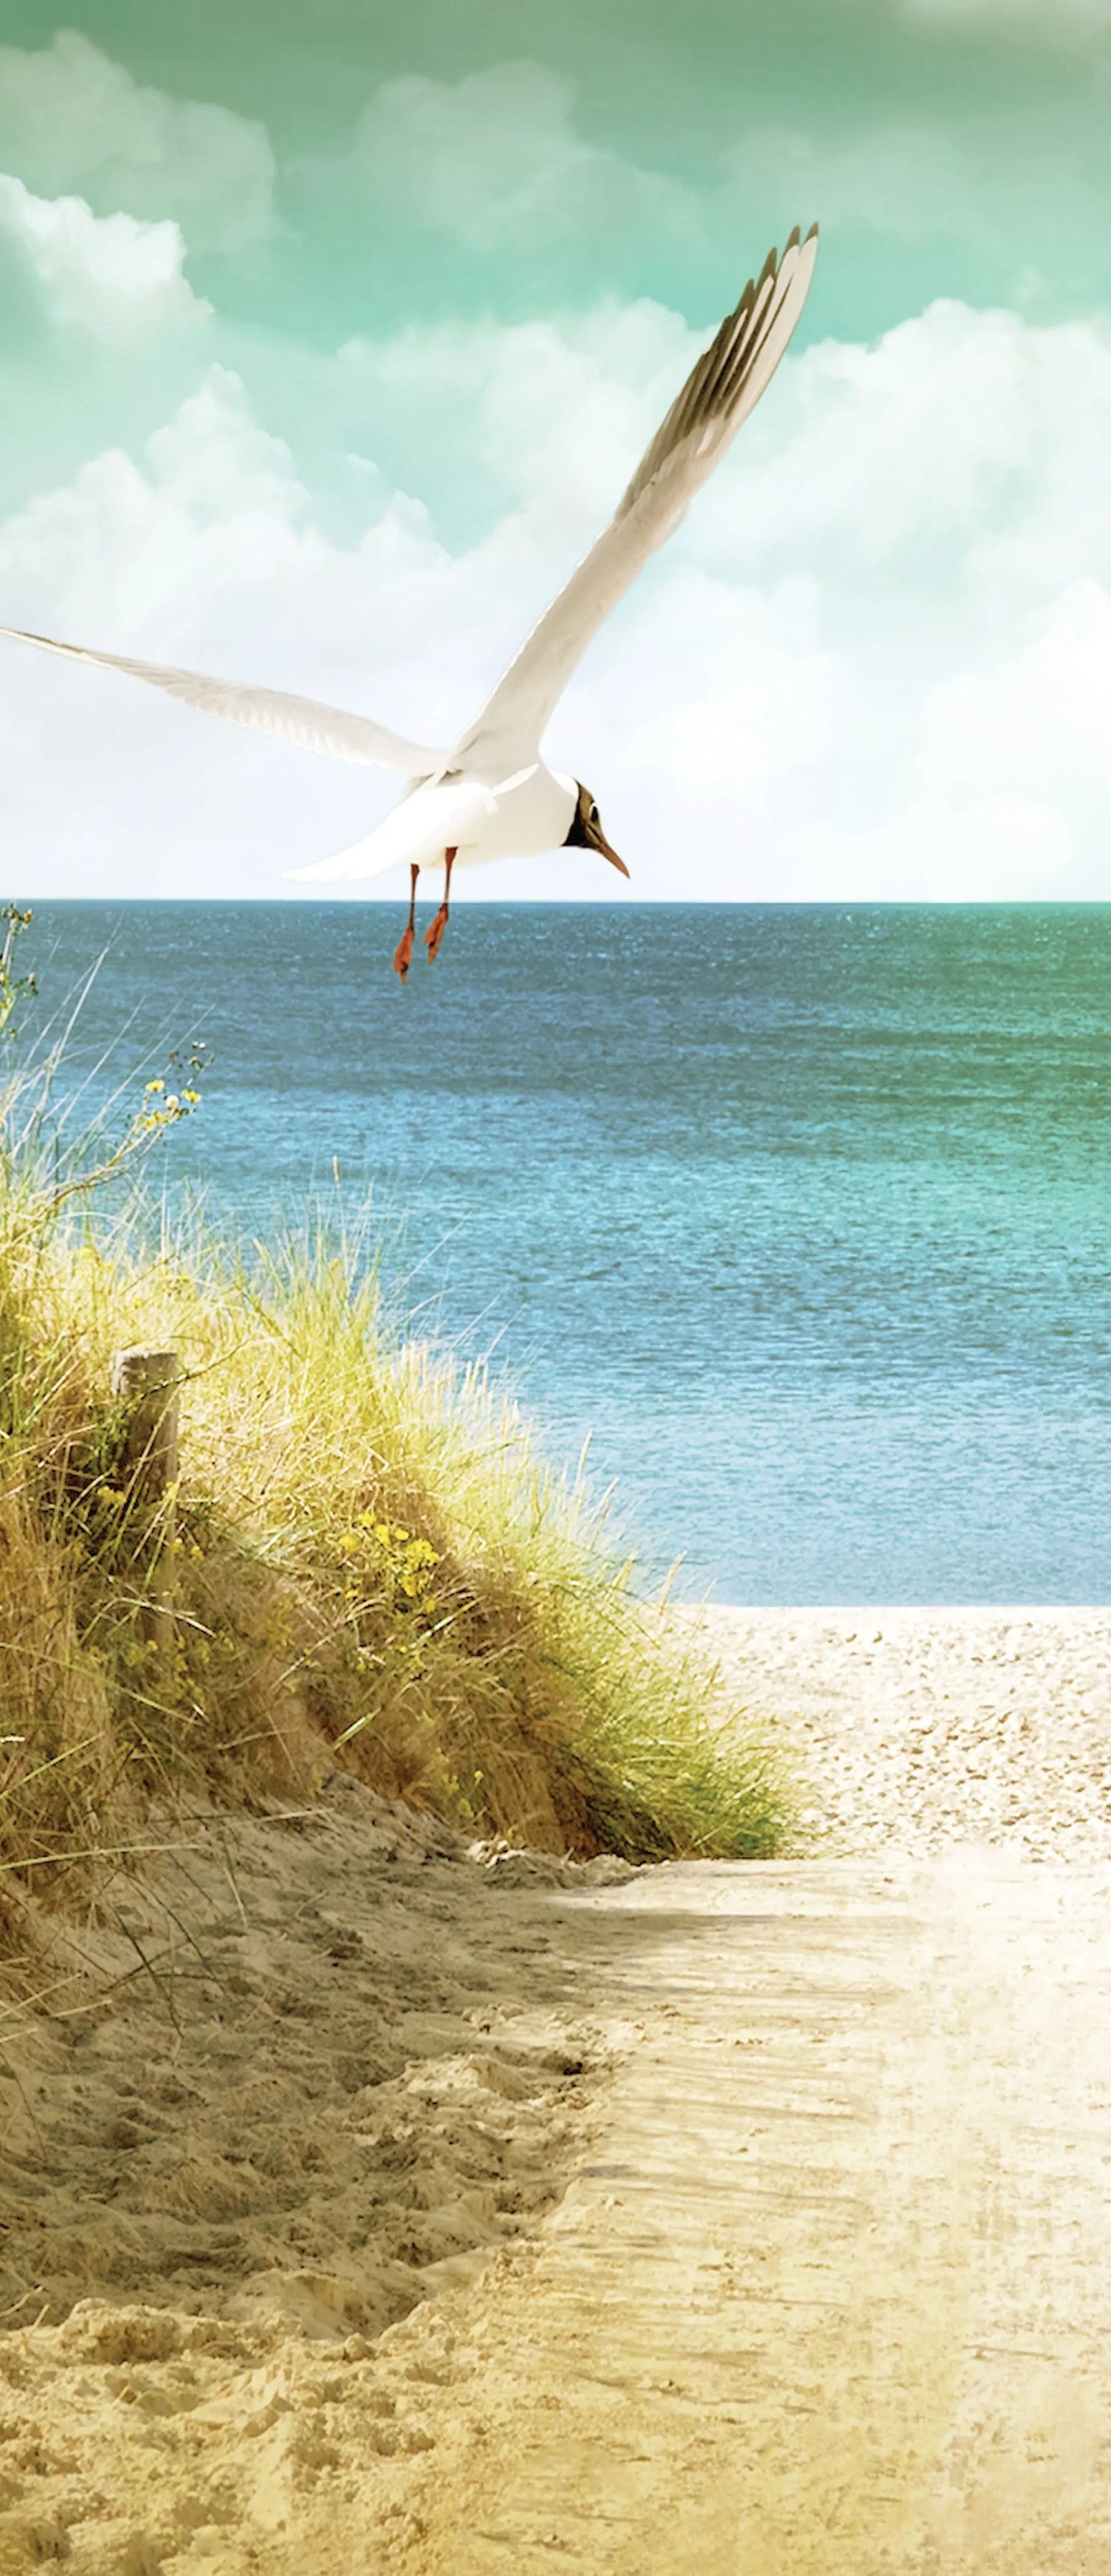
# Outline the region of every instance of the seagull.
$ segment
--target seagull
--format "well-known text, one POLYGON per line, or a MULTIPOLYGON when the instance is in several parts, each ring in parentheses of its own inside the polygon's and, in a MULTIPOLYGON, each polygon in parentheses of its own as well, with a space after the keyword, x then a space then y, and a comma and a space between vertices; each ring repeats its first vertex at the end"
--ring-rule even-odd
POLYGON ((549 720, 587 646, 652 554, 671 536, 767 386, 792 337, 807 295, 817 250, 817 225, 805 237, 793 230, 781 256, 773 249, 695 366, 644 455, 611 520, 532 631, 478 716, 449 749, 436 749, 405 738, 368 718, 270 688, 243 685, 0 626, 0 634, 140 679, 190 706, 338 760, 386 766, 409 781, 401 801, 372 833, 341 853, 289 875, 305 882, 360 881, 402 864, 411 871, 408 922, 392 962, 403 983, 413 954, 418 879, 422 868, 444 868, 443 899, 424 940, 434 959, 448 924, 453 867, 567 849, 591 849, 627 878, 630 871, 607 839, 592 792, 573 777, 547 766, 539 748, 549 720))

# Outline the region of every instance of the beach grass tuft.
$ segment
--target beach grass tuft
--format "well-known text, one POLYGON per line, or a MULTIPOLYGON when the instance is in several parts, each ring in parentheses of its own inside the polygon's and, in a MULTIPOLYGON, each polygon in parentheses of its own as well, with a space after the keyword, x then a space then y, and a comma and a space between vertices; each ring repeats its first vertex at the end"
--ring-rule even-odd
MULTIPOLYGON (((368 1236, 329 1232, 243 1253, 187 1218, 171 1234, 140 1195, 93 1225, 80 1189, 62 1191, 40 1128, 14 1117, 10 1093, 0 1194, 0 1914, 140 1840, 154 1801, 311 1798, 337 1769, 474 1833, 576 1854, 769 1856, 782 1846, 793 1820, 791 1784, 761 1731, 723 1706, 717 1676, 664 1604, 642 1601, 583 1479, 554 1475, 517 1410, 484 1376, 390 1325, 368 1236), (181 1368, 178 1483, 154 1505, 129 1466, 127 1407, 112 1392, 112 1354, 127 1346, 175 1351, 181 1368)), ((112 1161, 98 1142, 89 1169, 112 1161)))

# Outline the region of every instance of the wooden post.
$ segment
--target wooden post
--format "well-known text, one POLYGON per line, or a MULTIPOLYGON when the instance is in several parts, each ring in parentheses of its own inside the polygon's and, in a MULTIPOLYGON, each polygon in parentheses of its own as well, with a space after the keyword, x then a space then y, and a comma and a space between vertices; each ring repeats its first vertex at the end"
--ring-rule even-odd
POLYGON ((140 1618, 144 1635, 162 1648, 173 1642, 173 1616, 166 1597, 168 1587, 161 1560, 171 1558, 167 1543, 173 1538, 175 1517, 173 1491, 178 1475, 178 1391, 181 1373, 176 1351, 132 1349, 117 1352, 113 1361, 111 1383, 112 1396, 128 1408, 122 1458, 133 1497, 159 1525, 157 1543, 148 1556, 147 1601, 140 1618))

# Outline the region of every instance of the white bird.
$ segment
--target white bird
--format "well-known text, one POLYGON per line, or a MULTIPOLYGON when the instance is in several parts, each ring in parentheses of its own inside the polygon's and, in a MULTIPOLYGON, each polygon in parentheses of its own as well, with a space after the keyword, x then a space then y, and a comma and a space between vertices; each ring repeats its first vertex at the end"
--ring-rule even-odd
POLYGON ((339 760, 386 765, 410 781, 402 801, 370 835, 336 856, 291 874, 304 882, 366 879, 401 863, 410 866, 409 921, 393 962, 403 980, 412 956, 417 885, 421 867, 445 867, 444 898, 425 939, 434 958, 448 920, 452 867, 538 854, 564 847, 593 849, 626 876, 630 873, 605 836, 594 797, 579 781, 544 764, 539 747, 549 719, 586 647, 653 552, 671 535, 765 389, 789 343, 808 291, 817 249, 816 225, 803 242, 796 228, 780 258, 774 250, 697 362, 639 465, 610 522, 533 630, 480 713, 448 750, 419 745, 364 717, 269 688, 238 684, 0 626, 1 634, 134 676, 195 707, 339 760))

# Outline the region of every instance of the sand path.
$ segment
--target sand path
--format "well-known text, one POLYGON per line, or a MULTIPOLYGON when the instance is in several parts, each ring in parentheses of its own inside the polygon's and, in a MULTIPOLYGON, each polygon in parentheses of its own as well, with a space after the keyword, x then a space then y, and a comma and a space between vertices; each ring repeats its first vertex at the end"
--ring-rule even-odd
MULTIPOLYGON (((883 1614, 786 1613, 736 1617, 728 1642, 751 1691, 816 1760, 819 1853, 782 1864, 649 1870, 614 1885, 449 1860, 344 1812, 289 1834, 253 1825, 235 1846, 232 1904, 223 1849, 188 1859, 211 1882, 193 2005, 179 1945, 173 2022, 149 1977, 86 2021, 65 2120, 49 2030, 19 2070, 28 2115, 26 2208, 9 2207, 14 2277, 30 2277, 37 2157, 62 2201, 77 2175, 85 2235, 57 2258, 58 2316, 0 2336, 0 2570, 66 2558, 74 2576, 480 2576, 560 2566, 615 2576, 1111 2576, 1111 1823, 1101 1785, 1109 1736, 1107 1616, 1051 1613, 1014 1648, 1015 1613, 918 1621, 892 1650, 883 1614), (190 2098, 188 2156, 175 2161, 171 2114, 135 2115, 140 2093, 157 2107, 164 2072, 190 2098), (130 2069, 122 2146, 80 2154, 130 2069), (65 2318, 76 2261, 97 2245, 104 2290, 65 2318), (180 2268, 159 2281, 164 2244, 180 2268)), ((40 2235, 34 2280, 54 2278, 40 2235)))
POLYGON ((574 1912, 593 1915, 599 1975, 625 1995, 633 2030, 599 2132, 534 2262, 491 2282, 469 2338, 479 2348, 422 2482, 425 2526, 397 2563, 472 2576, 559 2565, 607 2576, 887 2576, 1102 2575, 1111 2567, 1111 1936, 1107 1872, 1034 1868, 972 1850, 928 1869, 821 1864, 743 1871, 703 1868, 653 1873, 574 1912))

